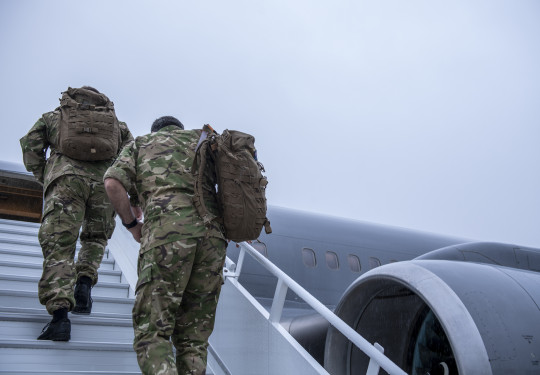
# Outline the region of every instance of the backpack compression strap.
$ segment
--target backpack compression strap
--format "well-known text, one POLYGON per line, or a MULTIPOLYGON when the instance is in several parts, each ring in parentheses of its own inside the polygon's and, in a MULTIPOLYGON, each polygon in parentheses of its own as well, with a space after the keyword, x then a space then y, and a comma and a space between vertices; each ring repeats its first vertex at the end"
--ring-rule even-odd
POLYGON ((202 141, 196 152, 196 161, 197 169, 194 187, 194 191, 193 202, 195 206, 205 225, 207 226, 217 217, 210 213, 209 213, 204 202, 203 187, 204 170, 206 166, 206 161, 209 142, 206 138, 206 140, 202 141))

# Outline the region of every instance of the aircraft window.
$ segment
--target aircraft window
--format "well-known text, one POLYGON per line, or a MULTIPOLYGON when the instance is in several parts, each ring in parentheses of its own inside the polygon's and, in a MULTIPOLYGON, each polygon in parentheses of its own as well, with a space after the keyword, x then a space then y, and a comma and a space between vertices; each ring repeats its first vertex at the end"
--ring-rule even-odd
POLYGON ((251 246, 264 256, 268 258, 267 249, 266 244, 262 242, 258 241, 251 243, 251 246))
POLYGON ((302 248, 302 255, 303 263, 308 267, 312 268, 316 267, 317 261, 316 263, 316 259, 315 252, 310 248, 302 248))
POLYGON ((336 253, 331 251, 327 251, 325 256, 327 265, 330 269, 335 270, 339 269, 339 264, 338 257, 336 253))
POLYGON ((350 254, 348 256, 348 263, 351 271, 354 272, 360 272, 361 270, 361 264, 359 259, 356 255, 350 254))
POLYGON ((378 258, 370 257, 369 260, 370 268, 373 269, 377 267, 381 266, 381 262, 378 258))

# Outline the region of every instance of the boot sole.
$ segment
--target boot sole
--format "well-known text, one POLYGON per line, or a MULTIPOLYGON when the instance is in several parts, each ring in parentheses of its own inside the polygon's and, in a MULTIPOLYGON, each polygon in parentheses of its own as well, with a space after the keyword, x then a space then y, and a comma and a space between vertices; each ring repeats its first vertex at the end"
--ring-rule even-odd
POLYGON ((37 340, 41 340, 60 341, 69 341, 71 337, 70 338, 70 333, 66 333, 68 334, 62 334, 40 338, 38 336, 37 340))
POLYGON ((49 340, 60 342, 64 342, 69 341, 71 337, 69 336, 71 335, 66 335, 68 336, 55 337, 49 340))
POLYGON ((72 314, 79 315, 89 315, 91 314, 91 310, 89 311, 76 311, 75 310, 71 311, 72 314))

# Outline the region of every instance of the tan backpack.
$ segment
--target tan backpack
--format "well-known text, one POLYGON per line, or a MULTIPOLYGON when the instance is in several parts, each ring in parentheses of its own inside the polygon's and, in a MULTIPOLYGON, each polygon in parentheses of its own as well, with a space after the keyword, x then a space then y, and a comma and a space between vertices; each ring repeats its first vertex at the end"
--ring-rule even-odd
POLYGON ((121 133, 114 109, 114 104, 103 94, 81 88, 70 88, 62 94, 60 109, 58 145, 58 152, 74 159, 86 161, 99 161, 111 159, 117 155, 120 142, 121 133))
POLYGON ((200 215, 206 224, 215 219, 223 225, 226 238, 232 241, 239 242, 253 240, 258 238, 264 225, 266 234, 272 233, 269 221, 266 216, 267 204, 265 192, 268 181, 262 174, 264 168, 262 164, 256 160, 255 139, 252 135, 232 130, 226 130, 220 135, 215 132, 206 124, 198 147, 192 173, 196 175, 194 203, 200 215), (218 184, 218 201, 221 217, 217 218, 209 213, 204 203, 203 194, 203 186, 204 169, 207 165, 206 161, 208 157, 213 158, 218 184))

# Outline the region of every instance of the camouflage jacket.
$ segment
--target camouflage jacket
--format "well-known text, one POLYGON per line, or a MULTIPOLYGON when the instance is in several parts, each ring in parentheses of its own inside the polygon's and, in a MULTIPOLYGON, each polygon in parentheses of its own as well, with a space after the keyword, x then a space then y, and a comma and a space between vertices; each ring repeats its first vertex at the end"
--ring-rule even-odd
MULTIPOLYGON (((96 181, 102 181, 103 175, 107 169, 112 163, 113 159, 104 161, 82 161, 73 159, 61 154, 57 151, 58 137, 58 122, 60 113, 56 110, 44 114, 35 124, 25 136, 21 138, 20 143, 22 148, 24 164, 27 170, 33 173, 37 180, 44 185, 44 191, 57 178, 63 175, 77 175, 87 177, 96 181), (50 149, 50 154, 47 159, 47 150, 50 149)), ((133 141, 133 137, 124 122, 119 122, 121 133, 121 142, 119 146, 119 150, 129 142, 133 141)))
MULTIPOLYGON (((113 178, 119 181, 128 192, 134 184, 144 215, 144 224, 142 229, 141 252, 157 246, 191 237, 209 236, 223 238, 223 235, 218 227, 206 228, 193 203, 194 187, 194 177, 191 172, 196 147, 202 130, 181 130, 175 126, 166 126, 157 132, 136 138, 135 142, 130 144, 124 148, 114 163, 106 172, 104 178, 113 178)), ((215 188, 216 178, 210 164, 203 182, 205 203, 211 212, 217 214, 218 208, 215 188)))

